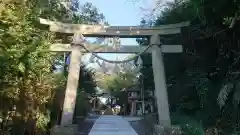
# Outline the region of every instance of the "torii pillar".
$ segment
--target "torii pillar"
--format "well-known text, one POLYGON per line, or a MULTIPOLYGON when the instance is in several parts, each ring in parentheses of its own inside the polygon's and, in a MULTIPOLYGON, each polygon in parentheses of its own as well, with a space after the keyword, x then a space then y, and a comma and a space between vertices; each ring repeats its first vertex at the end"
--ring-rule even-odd
POLYGON ((66 88, 64 101, 62 114, 61 121, 60 125, 63 126, 70 125, 72 124, 75 107, 76 102, 78 85, 79 79, 80 70, 81 62, 81 55, 80 46, 77 44, 81 44, 81 41, 78 40, 82 40, 77 33, 74 37, 72 45, 72 49, 70 57, 70 61, 68 73, 67 86, 66 88), (80 39, 77 39, 78 38, 80 39))
MULTIPOLYGON (((158 113, 159 124, 165 127, 170 127, 171 125, 170 114, 169 109, 168 96, 166 84, 165 74, 161 48, 157 46, 154 46, 154 49, 152 49, 152 67, 154 76, 155 92, 155 98, 157 103, 158 113)), ((160 36, 158 35, 152 35, 150 38, 150 44, 153 44, 160 45, 160 36)))

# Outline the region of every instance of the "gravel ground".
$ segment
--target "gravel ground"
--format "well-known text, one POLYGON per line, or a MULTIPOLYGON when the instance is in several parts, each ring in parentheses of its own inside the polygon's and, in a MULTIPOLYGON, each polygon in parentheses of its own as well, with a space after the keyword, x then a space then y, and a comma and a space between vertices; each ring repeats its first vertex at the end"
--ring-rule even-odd
POLYGON ((95 120, 100 116, 88 116, 88 118, 83 121, 79 121, 78 124, 78 131, 77 135, 88 135, 88 133, 89 133, 91 129, 94 124, 95 120))
POLYGON ((143 120, 139 120, 137 121, 133 121, 129 122, 132 127, 138 135, 150 135, 151 128, 149 127, 147 127, 147 126, 143 120))

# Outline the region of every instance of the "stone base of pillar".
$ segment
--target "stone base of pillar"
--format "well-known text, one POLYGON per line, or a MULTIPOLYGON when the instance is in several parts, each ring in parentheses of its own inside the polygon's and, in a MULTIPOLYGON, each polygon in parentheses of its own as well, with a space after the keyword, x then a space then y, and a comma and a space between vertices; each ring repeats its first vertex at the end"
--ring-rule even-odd
POLYGON ((183 133, 180 128, 181 127, 175 126, 168 127, 164 127, 161 125, 154 125, 153 130, 153 135, 182 135, 183 133))
POLYGON ((77 125, 75 124, 71 124, 73 125, 64 126, 58 125, 53 127, 50 131, 50 135, 76 135, 77 133, 77 125))

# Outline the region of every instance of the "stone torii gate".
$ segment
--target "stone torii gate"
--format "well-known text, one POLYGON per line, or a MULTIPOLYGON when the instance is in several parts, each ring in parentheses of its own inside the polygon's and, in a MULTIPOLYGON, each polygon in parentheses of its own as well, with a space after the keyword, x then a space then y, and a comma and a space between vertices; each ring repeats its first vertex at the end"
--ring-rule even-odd
MULTIPOLYGON (((45 19, 40 19, 40 23, 49 26, 50 31, 58 33, 71 34, 77 33, 81 33, 85 37, 114 37, 116 36, 125 38, 146 37, 150 37, 150 45, 155 43, 155 46, 150 47, 145 53, 152 53, 152 64, 154 76, 155 88, 155 96, 157 103, 159 121, 159 125, 160 124, 167 127, 171 126, 171 122, 170 118, 168 98, 165 76, 163 59, 162 57, 162 53, 181 53, 183 50, 181 45, 161 45, 160 40, 160 35, 178 34, 181 32, 181 28, 189 25, 189 22, 184 22, 176 24, 163 25, 158 27, 151 28, 151 27, 125 26, 106 26, 96 25, 74 24, 70 24, 50 21, 45 19)), ((66 89, 62 116, 61 125, 71 125, 73 117, 74 110, 79 77, 80 70, 81 58, 82 53, 86 53, 86 50, 77 45, 65 44, 52 44, 50 48, 52 52, 71 52, 69 72, 66 89)), ((84 43, 80 43, 91 50, 95 53, 140 53, 147 49, 143 46, 121 46, 117 51, 110 46, 94 45, 95 44, 88 45, 84 43)))

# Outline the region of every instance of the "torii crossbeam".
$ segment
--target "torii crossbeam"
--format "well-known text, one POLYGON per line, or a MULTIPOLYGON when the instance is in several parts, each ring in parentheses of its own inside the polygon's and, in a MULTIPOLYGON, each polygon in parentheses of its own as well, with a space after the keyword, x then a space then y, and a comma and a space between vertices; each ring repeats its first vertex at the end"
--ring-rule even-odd
MULTIPOLYGON (((59 22, 55 22, 44 19, 40 19, 40 24, 49 25, 50 31, 59 33, 72 34, 78 32, 82 33, 86 37, 112 37, 116 36, 123 37, 132 37, 130 38, 139 37, 150 37, 150 44, 157 44, 160 46, 154 46, 145 52, 148 53, 152 53, 152 63, 154 76, 155 88, 155 95, 157 103, 159 122, 159 124, 169 127, 171 124, 169 110, 168 98, 167 91, 164 68, 164 65, 162 57, 162 53, 179 53, 183 51, 182 46, 180 45, 160 45, 160 35, 178 34, 181 30, 181 28, 189 25, 189 22, 184 22, 176 24, 164 25, 158 27, 152 28, 148 27, 126 26, 105 26, 97 25, 71 24, 63 23, 59 22)), ((76 95, 79 77, 80 69, 80 61, 81 53, 87 52, 79 46, 72 46, 69 44, 59 44, 54 44, 50 47, 51 51, 71 52, 71 55, 68 79, 63 110, 61 125, 72 124, 72 121, 75 104, 76 95)), ((123 46, 117 51, 112 48, 108 46, 103 46, 91 44, 85 44, 86 47, 89 48, 96 53, 138 53, 143 51, 147 47, 137 46, 123 46)))
POLYGON ((40 23, 42 24, 49 25, 49 27, 50 31, 55 32, 69 34, 73 34, 77 32, 81 32, 84 36, 85 37, 115 37, 113 36, 122 37, 131 37, 129 38, 138 37, 142 37, 151 36, 155 34, 158 35, 163 35, 176 34, 180 33, 181 29, 181 27, 189 26, 189 22, 183 22, 175 24, 163 25, 156 27, 150 27, 130 26, 113 26, 95 25, 77 24, 73 24, 57 22, 52 21, 40 18, 40 23))

